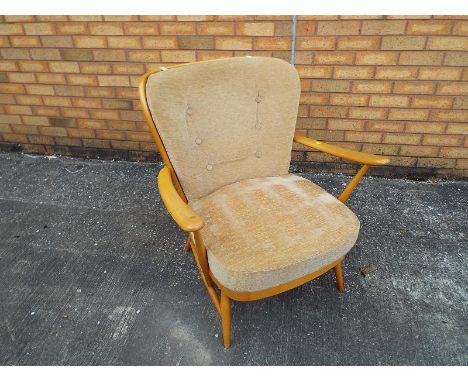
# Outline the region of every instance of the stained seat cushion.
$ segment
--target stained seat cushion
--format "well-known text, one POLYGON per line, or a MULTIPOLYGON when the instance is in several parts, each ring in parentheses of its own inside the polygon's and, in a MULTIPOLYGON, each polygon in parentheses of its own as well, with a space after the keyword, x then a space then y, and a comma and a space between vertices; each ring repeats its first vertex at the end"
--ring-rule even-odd
POLYGON ((218 281, 231 290, 241 292, 265 290, 288 282, 314 272, 332 263, 345 255, 353 246, 357 238, 360 225, 359 220, 351 210, 338 200, 313 182, 298 176, 290 174, 281 176, 247 179, 225 186, 204 197, 190 202, 191 207, 205 220, 205 225, 201 232, 207 251, 209 265, 212 273, 218 281))

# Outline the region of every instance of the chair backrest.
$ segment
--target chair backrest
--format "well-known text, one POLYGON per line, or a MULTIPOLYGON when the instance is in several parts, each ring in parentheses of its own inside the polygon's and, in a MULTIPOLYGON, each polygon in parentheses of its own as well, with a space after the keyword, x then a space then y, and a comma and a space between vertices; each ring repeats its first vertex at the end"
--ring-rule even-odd
POLYGON ((240 57, 194 63, 159 71, 149 75, 146 82, 146 101, 161 140, 188 200, 198 199, 226 185, 243 179, 287 174, 291 158, 292 141, 296 122, 300 93, 300 83, 298 74, 294 67, 283 60, 265 57, 240 57))

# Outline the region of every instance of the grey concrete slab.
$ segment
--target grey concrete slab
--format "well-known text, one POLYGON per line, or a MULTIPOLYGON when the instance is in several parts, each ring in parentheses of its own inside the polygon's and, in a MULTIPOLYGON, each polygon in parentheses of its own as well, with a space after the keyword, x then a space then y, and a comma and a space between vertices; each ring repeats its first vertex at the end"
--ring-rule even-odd
MULTIPOLYGON (((349 205, 361 219, 362 227, 358 241, 344 264, 346 293, 338 293, 331 273, 294 290, 259 302, 232 304, 233 344, 228 351, 222 347, 220 322, 199 277, 192 256, 183 251, 184 236, 167 214, 156 189, 155 175, 162 164, 149 164, 31 156, 0 153, 0 364, 5 365, 281 365, 460 365, 468 364, 467 275, 468 233, 468 183, 459 181, 432 183, 367 177, 349 201, 349 205), (364 277, 359 269, 375 264, 378 269, 364 277)), ((336 195, 350 177, 340 175, 302 174, 336 195)))

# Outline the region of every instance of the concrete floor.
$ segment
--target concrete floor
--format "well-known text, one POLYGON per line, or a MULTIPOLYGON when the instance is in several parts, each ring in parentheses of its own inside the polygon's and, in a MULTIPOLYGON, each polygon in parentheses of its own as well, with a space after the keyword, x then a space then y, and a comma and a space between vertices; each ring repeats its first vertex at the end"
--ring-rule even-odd
MULTIPOLYGON (((233 341, 231 349, 223 350, 219 319, 199 278, 192 256, 182 250, 185 237, 166 213, 155 186, 155 174, 162 165, 44 157, 0 153, 0 365, 98 365, 121 364, 146 365, 189 365, 212 364, 255 365, 468 365, 467 277, 468 231, 468 182, 417 182, 367 177, 349 201, 349 205, 361 219, 362 229, 357 243, 344 265, 346 293, 338 294, 333 276, 328 274, 293 291, 260 302, 232 304, 233 341), (364 278, 359 269, 375 264, 379 268, 364 278)), ((336 195, 349 177, 333 175, 304 175, 336 195)))

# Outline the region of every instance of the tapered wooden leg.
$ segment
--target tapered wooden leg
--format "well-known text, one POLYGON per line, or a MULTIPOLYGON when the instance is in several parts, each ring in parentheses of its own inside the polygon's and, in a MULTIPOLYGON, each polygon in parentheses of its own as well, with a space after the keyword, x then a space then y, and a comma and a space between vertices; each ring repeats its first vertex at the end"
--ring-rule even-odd
POLYGON ((338 287, 338 289, 340 292, 344 292, 344 283, 342 266, 342 262, 340 262, 334 267, 335 275, 338 287))
POLYGON ((186 241, 184 248, 186 252, 189 252, 191 249, 190 243, 191 241, 191 235, 189 234, 186 241))
POLYGON ((224 346, 225 348, 229 348, 231 343, 231 317, 230 300, 228 296, 221 292, 221 303, 220 301, 221 314, 222 328, 223 332, 224 346))

